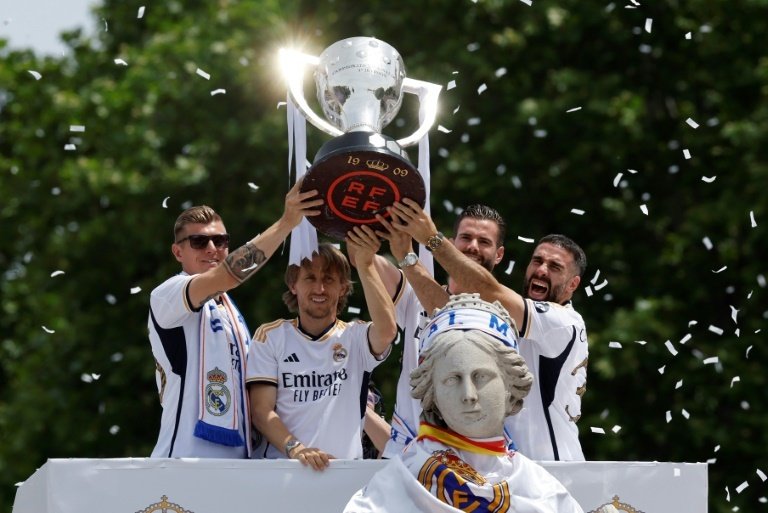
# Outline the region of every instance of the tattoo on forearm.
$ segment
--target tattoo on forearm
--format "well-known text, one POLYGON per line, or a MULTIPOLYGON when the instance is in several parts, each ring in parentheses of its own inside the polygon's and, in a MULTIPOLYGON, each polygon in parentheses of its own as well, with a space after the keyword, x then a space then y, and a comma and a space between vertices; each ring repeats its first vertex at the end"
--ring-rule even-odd
POLYGON ((207 297, 201 301, 199 305, 195 306, 198 308, 202 307, 202 306, 210 300, 219 297, 222 293, 223 295, 224 291, 217 291, 207 297))
POLYGON ((253 274, 259 270, 261 266, 267 259, 264 252, 251 243, 247 243, 228 255, 224 262, 225 267, 236 280, 241 283, 247 279, 253 274))

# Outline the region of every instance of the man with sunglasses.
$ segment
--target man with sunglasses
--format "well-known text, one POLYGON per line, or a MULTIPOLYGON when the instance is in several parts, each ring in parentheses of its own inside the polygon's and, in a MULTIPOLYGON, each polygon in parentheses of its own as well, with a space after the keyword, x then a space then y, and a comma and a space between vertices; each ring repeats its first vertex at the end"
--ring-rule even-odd
POLYGON ((151 457, 174 457, 244 458, 250 455, 250 429, 248 403, 245 397, 243 368, 250 339, 250 333, 241 314, 226 292, 238 286, 259 271, 285 238, 304 216, 318 215, 322 202, 316 191, 300 192, 298 182, 286 195, 283 214, 272 226, 236 250, 229 252, 229 235, 220 216, 207 205, 191 207, 180 214, 174 225, 172 253, 182 268, 182 272, 170 278, 151 292, 148 325, 149 337, 156 364, 156 378, 160 401, 163 409, 159 437, 151 457))

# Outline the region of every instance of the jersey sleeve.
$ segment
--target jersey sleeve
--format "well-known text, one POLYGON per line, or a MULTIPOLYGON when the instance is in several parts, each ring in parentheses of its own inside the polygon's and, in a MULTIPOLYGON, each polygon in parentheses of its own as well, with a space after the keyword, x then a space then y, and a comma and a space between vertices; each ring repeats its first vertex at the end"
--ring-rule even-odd
POLYGON ((583 322, 578 314, 571 308, 556 303, 539 301, 535 301, 525 298, 523 322, 520 331, 520 336, 527 343, 537 344, 541 355, 551 357, 558 355, 562 352, 570 341, 574 326, 579 331, 583 331, 583 322), (562 332, 564 336, 557 336, 562 332))
POLYGON ((155 319, 162 328, 171 328, 179 326, 186 320, 187 316, 199 312, 199 309, 194 309, 189 301, 188 292, 188 288, 193 276, 184 274, 180 274, 170 278, 153 290, 150 295, 150 306, 155 319))
POLYGON ((246 383, 265 383, 277 385, 278 373, 278 358, 276 352, 280 342, 277 338, 280 331, 276 329, 274 322, 269 324, 260 326, 257 330, 250 345, 248 353, 246 369, 246 383))

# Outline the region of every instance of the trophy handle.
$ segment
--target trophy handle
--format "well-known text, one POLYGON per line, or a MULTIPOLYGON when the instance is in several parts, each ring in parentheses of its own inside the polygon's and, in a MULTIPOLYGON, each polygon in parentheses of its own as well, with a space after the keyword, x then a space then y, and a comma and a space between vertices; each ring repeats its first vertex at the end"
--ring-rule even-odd
POLYGON ((418 143, 423 136, 428 132, 434 123, 436 118, 438 103, 438 97, 442 87, 441 85, 409 78, 406 77, 403 81, 403 90, 408 93, 419 95, 420 109, 425 116, 420 126, 414 133, 407 137, 397 140, 397 143, 402 147, 407 147, 418 143))
MULTIPOLYGON (((320 61, 319 57, 288 49, 279 49, 279 59, 287 83, 290 96, 307 120, 316 127, 332 136, 337 137, 345 133, 316 114, 309 106, 304 96, 303 85, 305 66, 317 67, 320 61)), ((403 92, 419 95, 420 109, 424 114, 424 118, 419 128, 409 136, 396 141, 402 147, 407 147, 416 144, 431 128, 436 118, 439 92, 443 89, 441 85, 405 77, 403 81, 403 92)))
POLYGON ((302 114, 316 127, 332 136, 337 137, 345 133, 316 114, 309 106, 304 96, 303 88, 303 84, 305 69, 307 65, 315 67, 319 64, 319 57, 313 56, 292 50, 286 49, 280 49, 279 54, 279 58, 282 69, 287 82, 289 94, 302 114))

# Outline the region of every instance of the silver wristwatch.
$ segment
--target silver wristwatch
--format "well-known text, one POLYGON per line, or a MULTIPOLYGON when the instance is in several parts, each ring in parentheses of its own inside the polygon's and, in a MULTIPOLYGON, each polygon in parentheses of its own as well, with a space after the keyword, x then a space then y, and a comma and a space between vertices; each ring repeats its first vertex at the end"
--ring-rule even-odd
POLYGON ((402 268, 407 267, 413 266, 417 263, 419 259, 418 255, 412 252, 410 252, 405 255, 404 259, 398 262, 398 267, 402 268))
POLYGON ((295 438, 291 438, 285 445, 285 452, 286 456, 291 457, 291 453, 302 443, 297 439, 295 438))

